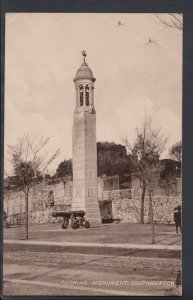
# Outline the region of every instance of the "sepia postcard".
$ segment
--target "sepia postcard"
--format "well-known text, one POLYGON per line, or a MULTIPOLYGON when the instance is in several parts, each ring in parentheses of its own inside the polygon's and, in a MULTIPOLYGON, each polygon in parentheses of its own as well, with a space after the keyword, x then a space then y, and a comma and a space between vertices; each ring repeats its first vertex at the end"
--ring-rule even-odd
POLYGON ((183 13, 54 13, 6 12, 5 17, 4 133, 3 226, 3 296, 180 296, 182 292, 182 225, 182 212, 183 208, 182 191, 182 84, 183 13))

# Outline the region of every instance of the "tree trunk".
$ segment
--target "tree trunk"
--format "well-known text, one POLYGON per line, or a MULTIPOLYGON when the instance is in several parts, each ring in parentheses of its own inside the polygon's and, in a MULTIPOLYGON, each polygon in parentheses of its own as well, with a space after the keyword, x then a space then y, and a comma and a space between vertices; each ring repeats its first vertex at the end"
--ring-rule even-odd
POLYGON ((145 192, 146 188, 144 184, 143 185, 143 186, 141 198, 141 224, 144 224, 144 208, 145 196, 145 192))
POLYGON ((149 200, 150 216, 151 228, 152 244, 155 244, 155 236, 154 227, 153 216, 153 212, 152 197, 152 190, 150 190, 149 195, 149 200))
POLYGON ((26 221, 25 226, 26 224, 25 229, 25 239, 28 240, 29 234, 29 227, 28 229, 29 222, 28 218, 29 216, 28 198, 28 195, 29 191, 27 187, 25 187, 25 196, 26 212, 26 221))

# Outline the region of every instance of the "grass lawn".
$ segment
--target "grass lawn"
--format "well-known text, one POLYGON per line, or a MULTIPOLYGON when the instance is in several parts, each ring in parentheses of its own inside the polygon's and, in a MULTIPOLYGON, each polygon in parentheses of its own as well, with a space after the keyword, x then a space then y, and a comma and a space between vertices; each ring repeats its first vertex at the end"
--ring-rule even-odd
MULTIPOLYGON (((61 224, 53 224, 33 225, 29 226, 29 239, 33 240, 52 241, 62 242, 64 241, 71 242, 75 242, 106 243, 123 243, 146 244, 151 244, 151 224, 139 224, 119 223, 117 224, 113 223, 110 224, 103 224, 87 229, 78 229, 74 230, 70 228, 65 230, 61 229, 61 224)), ((174 225, 156 224, 155 229, 156 244, 169 245, 181 245, 181 234, 176 234, 174 225)), ((4 228, 4 239, 15 239, 19 240, 24 238, 25 234, 25 226, 16 226, 18 227, 4 228)))

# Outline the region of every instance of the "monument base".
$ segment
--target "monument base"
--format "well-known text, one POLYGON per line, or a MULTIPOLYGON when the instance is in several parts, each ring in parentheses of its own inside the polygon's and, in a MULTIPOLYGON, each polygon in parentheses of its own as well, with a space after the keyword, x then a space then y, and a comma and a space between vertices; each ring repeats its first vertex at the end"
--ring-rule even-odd
POLYGON ((71 210, 81 210, 85 211, 85 219, 92 225, 96 224, 100 224, 102 223, 101 216, 98 199, 97 197, 85 197, 84 200, 82 196, 81 198, 74 198, 72 199, 72 203, 71 210))

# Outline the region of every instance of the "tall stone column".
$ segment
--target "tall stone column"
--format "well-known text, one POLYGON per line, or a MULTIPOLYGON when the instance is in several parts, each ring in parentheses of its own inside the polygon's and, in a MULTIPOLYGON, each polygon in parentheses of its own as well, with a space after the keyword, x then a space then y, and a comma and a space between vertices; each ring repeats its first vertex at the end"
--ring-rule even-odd
POLYGON ((89 105, 85 106, 86 85, 92 87, 95 80, 91 70, 85 62, 85 60, 78 70, 74 79, 74 82, 78 85, 82 85, 84 93, 83 96, 84 101, 83 106, 76 106, 73 119, 73 189, 72 210, 84 210, 86 214, 86 219, 92 224, 97 224, 101 223, 101 218, 99 206, 97 186, 97 156, 96 133, 96 117, 93 100, 93 89, 90 94, 91 89, 89 87, 89 105))

